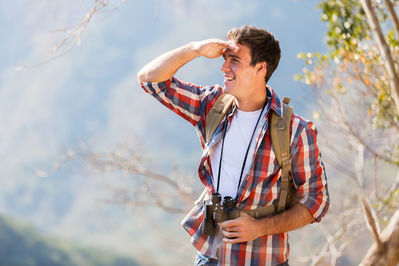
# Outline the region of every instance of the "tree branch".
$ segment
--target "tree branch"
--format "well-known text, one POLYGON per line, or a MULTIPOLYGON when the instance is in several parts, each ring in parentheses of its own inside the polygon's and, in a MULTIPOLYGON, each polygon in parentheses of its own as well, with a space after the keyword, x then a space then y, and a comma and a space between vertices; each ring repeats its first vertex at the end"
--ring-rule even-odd
POLYGON ((394 100, 395 100, 397 112, 399 115, 399 77, 396 72, 394 62, 391 55, 389 47, 386 42, 377 18, 375 14, 374 9, 371 3, 371 0, 361 0, 362 5, 364 9, 369 22, 378 46, 380 52, 385 62, 385 66, 389 76, 389 81, 394 100))
MULTIPOLYGON (((55 31, 65 32, 67 34, 65 38, 58 43, 48 52, 51 53, 56 53, 62 48, 69 42, 70 42, 69 46, 65 47, 67 48, 59 54, 51 57, 48 59, 33 65, 20 65, 15 68, 16 71, 24 69, 34 68, 42 65, 61 57, 67 53, 72 50, 75 45, 81 46, 81 38, 92 18, 94 14, 98 13, 106 7, 108 6, 109 2, 108 0, 95 0, 94 7, 85 15, 83 20, 79 23, 72 29, 59 29, 55 31)), ((126 2, 126 0, 121 0, 115 7, 107 11, 108 15, 114 11, 119 8, 122 3, 126 2)))
POLYGON ((390 0, 384 0, 385 4, 388 9, 392 19, 394 25, 397 33, 398 36, 399 34, 399 21, 395 11, 393 5, 390 0))
MULTIPOLYGON (((79 148, 75 150, 71 149, 57 161, 49 171, 36 171, 36 174, 42 177, 47 177, 54 174, 69 161, 76 160, 83 162, 92 169, 108 175, 112 173, 117 175, 122 174, 123 180, 112 178, 103 181, 111 195, 104 202, 111 204, 119 204, 127 206, 146 206, 157 207, 172 213, 181 213, 189 211, 192 207, 197 195, 190 186, 190 181, 186 175, 183 176, 177 168, 169 175, 164 174, 160 171, 157 171, 152 160, 143 156, 141 152, 136 150, 129 146, 124 146, 117 148, 114 152, 104 153, 91 151, 88 146, 81 143, 79 148)), ((97 171, 96 176, 98 179, 98 173, 97 171)))
POLYGON ((384 248, 382 242, 380 238, 380 230, 376 221, 375 215, 372 212, 364 196, 361 196, 361 201, 363 208, 365 216, 365 220, 377 246, 378 252, 382 252, 384 248))
POLYGON ((374 243, 367 253, 360 265, 361 266, 383 265, 386 266, 396 266, 399 262, 399 210, 397 210, 388 225, 383 231, 380 236, 380 238, 383 246, 382 250, 379 243, 374 243))

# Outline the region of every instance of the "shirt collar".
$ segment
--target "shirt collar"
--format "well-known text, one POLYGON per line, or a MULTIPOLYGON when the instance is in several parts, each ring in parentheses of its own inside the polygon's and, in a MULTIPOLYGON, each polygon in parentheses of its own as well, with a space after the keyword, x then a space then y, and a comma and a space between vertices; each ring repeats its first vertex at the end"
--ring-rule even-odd
POLYGON ((267 92, 267 96, 270 100, 271 98, 271 104, 270 108, 277 113, 278 116, 281 117, 283 116, 283 105, 281 101, 278 97, 278 96, 275 92, 270 86, 266 86, 267 92))

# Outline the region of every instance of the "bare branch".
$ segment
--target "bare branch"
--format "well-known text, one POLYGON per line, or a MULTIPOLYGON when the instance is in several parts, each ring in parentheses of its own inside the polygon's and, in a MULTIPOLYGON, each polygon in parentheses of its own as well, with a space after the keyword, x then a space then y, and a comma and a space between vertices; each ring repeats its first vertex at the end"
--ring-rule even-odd
POLYGON ((381 206, 376 210, 377 214, 381 213, 386 206, 385 202, 387 202, 387 201, 396 190, 399 189, 399 173, 398 173, 393 184, 392 184, 390 188, 387 192, 383 198, 379 197, 377 199, 384 204, 379 205, 381 206))
MULTIPOLYGON (((342 197, 344 204, 342 205, 334 204, 338 208, 330 210, 329 215, 324 218, 323 224, 324 226, 317 231, 324 236, 325 243, 320 250, 314 250, 308 246, 310 256, 298 258, 301 262, 311 261, 311 266, 321 265, 336 265, 337 260, 342 256, 346 247, 352 243, 362 230, 364 222, 359 215, 362 211, 360 207, 354 206, 350 207, 345 205, 346 203, 350 205, 354 203, 352 197, 357 195, 348 195, 342 197), (329 264, 327 262, 329 260, 329 264)), ((308 227, 301 229, 305 238, 309 238, 309 234, 315 235, 315 229, 308 227)))
POLYGON ((160 8, 161 0, 157 0, 156 5, 156 12, 154 18, 154 19, 158 19, 159 17, 160 12, 160 8))
MULTIPOLYGON (((52 49, 47 52, 51 53, 55 53, 60 51, 60 49, 66 47, 60 54, 53 56, 48 59, 36 64, 32 65, 18 65, 14 70, 19 70, 33 68, 40 66, 63 56, 74 48, 76 45, 81 46, 81 38, 87 27, 91 21, 94 14, 98 13, 108 6, 109 2, 108 0, 96 0, 93 8, 86 14, 81 22, 76 25, 71 29, 57 29, 52 32, 66 32, 66 37, 58 43, 52 49), (68 47, 66 45, 69 43, 68 47)), ((121 0, 115 7, 111 9, 106 11, 107 15, 105 18, 109 16, 113 12, 120 7, 120 5, 126 2, 126 0, 121 0)))
POLYGON ((377 245, 379 251, 382 251, 384 248, 382 242, 380 238, 380 230, 376 221, 375 214, 373 214, 365 198, 362 195, 361 200, 365 216, 365 219, 367 226, 371 233, 377 245))
POLYGON ((360 266, 384 265, 387 266, 396 266, 399 262, 399 210, 397 210, 391 220, 389 224, 383 231, 380 236, 383 247, 382 250, 378 243, 376 243, 371 247, 361 263, 360 266))
POLYGON ((390 0, 384 0, 385 4, 386 5, 388 9, 394 25, 396 29, 397 35, 399 34, 399 21, 395 11, 393 5, 390 0))
POLYGON ((110 195, 104 202, 110 204, 116 204, 128 206, 148 206, 160 208, 168 212, 175 213, 183 213, 188 211, 194 206, 193 203, 197 197, 197 193, 191 188, 191 184, 194 178, 187 178, 186 174, 183 175, 176 166, 172 173, 166 174, 159 170, 158 171, 154 160, 149 157, 145 157, 139 149, 129 145, 125 145, 118 148, 113 152, 106 153, 94 151, 87 145, 82 144, 77 149, 69 149, 67 154, 62 156, 49 171, 35 171, 40 177, 48 177, 55 173, 68 162, 74 160, 84 163, 83 169, 91 169, 88 171, 95 171, 94 175, 99 179, 99 172, 106 177, 103 181, 110 195), (122 175, 123 179, 116 178, 118 175, 122 175))
POLYGON ((378 186, 377 171, 377 162, 378 164, 377 158, 378 157, 374 156, 374 178, 375 194, 376 198, 379 198, 378 190, 378 186))

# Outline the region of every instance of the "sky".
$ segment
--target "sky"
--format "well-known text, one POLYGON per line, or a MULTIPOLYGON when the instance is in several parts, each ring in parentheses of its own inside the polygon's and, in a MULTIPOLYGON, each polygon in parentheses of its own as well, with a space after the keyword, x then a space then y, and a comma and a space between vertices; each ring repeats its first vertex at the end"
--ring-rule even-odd
MULTIPOLYGON (((177 162, 194 176, 201 153, 195 130, 187 123, 146 95, 137 82, 136 76, 141 67, 163 53, 192 41, 214 38, 223 38, 230 28, 249 24, 268 29, 281 41, 282 59, 269 84, 281 97, 288 96, 297 113, 304 116, 310 116, 312 109, 304 99, 305 91, 300 83, 294 82, 293 76, 301 71, 303 63, 295 57, 298 52, 326 52, 324 38, 326 27, 321 21, 319 11, 315 9, 318 1, 266 0, 217 0, 161 0, 139 0, 123 2, 112 14, 96 14, 81 37, 81 46, 76 46, 67 54, 38 67, 15 71, 19 65, 34 65, 52 56, 46 52, 66 36, 63 32, 50 33, 55 29, 70 28, 81 20, 92 6, 94 1, 46 0, 38 1, 17 0, 0 2, 0 29, 3 37, 0 43, 0 116, 0 213, 11 215, 23 219, 48 232, 76 239, 78 235, 95 235, 86 228, 100 227, 97 239, 103 236, 104 225, 93 223, 94 217, 100 220, 114 211, 103 207, 93 207, 100 196, 98 182, 88 178, 84 171, 69 171, 62 168, 51 177, 43 178, 36 175, 36 170, 47 170, 79 141, 92 141, 96 150, 109 151, 122 144, 133 140, 143 145, 148 153, 167 169, 169 164, 177 162)), ((201 85, 223 84, 223 77, 221 71, 222 59, 207 59, 199 58, 187 64, 175 74, 179 79, 201 85)), ((146 228, 147 219, 122 218, 127 231, 117 231, 109 243, 118 243, 122 246, 136 245, 134 241, 118 238, 125 233, 134 234, 131 221, 135 220, 133 228, 146 228)), ((153 243, 143 245, 137 253, 153 254, 153 243)), ((149 235, 149 239, 159 238, 159 231, 165 230, 160 224, 149 235)), ((179 227, 179 217, 173 219, 184 242, 189 240, 179 227)), ((111 8, 117 5, 119 1, 108 1, 111 8)), ((117 222, 111 219, 107 223, 116 227, 117 222)), ((159 244, 158 251, 165 247, 159 244)), ((162 219, 170 216, 163 214, 162 219)))

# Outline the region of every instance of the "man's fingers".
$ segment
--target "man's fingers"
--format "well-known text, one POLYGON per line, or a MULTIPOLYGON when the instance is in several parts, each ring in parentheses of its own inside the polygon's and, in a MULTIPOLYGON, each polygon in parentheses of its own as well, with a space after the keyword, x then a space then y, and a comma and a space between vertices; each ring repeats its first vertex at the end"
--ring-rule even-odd
POLYGON ((238 238, 239 237, 235 238, 223 238, 223 241, 226 243, 234 244, 237 243, 245 242, 246 241, 242 238, 238 238))
POLYGON ((222 223, 220 223, 220 226, 224 228, 228 228, 241 226, 242 225, 241 221, 241 217, 239 217, 239 218, 231 220, 226 221, 222 223))
POLYGON ((225 49, 227 49, 234 50, 232 51, 236 52, 240 49, 239 48, 235 43, 234 41, 226 41, 219 39, 214 40, 219 44, 223 46, 225 51, 225 49))
POLYGON ((233 41, 228 41, 227 44, 228 42, 229 49, 230 49, 235 52, 236 52, 240 49, 239 48, 233 41))
POLYGON ((220 45, 221 44, 227 49, 234 50, 232 51, 237 52, 239 48, 235 43, 234 41, 227 41, 219 40, 220 45))
POLYGON ((239 231, 239 227, 237 226, 233 226, 229 227, 224 227, 223 230, 230 232, 232 232, 239 231))
POLYGON ((222 233, 226 238, 236 238, 241 235, 241 233, 237 231, 229 231, 223 230, 222 233))
POLYGON ((192 48, 201 56, 203 56, 209 58, 217 58, 223 55, 224 52, 228 49, 232 50, 233 51, 238 51, 238 47, 234 42, 230 41, 226 41, 219 39, 207 39, 209 40, 205 40, 197 42, 193 42, 194 47, 192 48))

